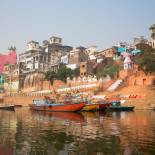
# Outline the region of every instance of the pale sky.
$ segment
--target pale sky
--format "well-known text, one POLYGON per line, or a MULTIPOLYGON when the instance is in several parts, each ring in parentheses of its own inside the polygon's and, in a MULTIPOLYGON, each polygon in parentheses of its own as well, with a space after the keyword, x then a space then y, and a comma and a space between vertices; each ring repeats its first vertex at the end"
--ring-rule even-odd
POLYGON ((48 39, 52 36, 58 36, 63 38, 63 43, 74 47, 81 46, 87 47, 91 45, 97 45, 99 49, 107 48, 121 41, 132 42, 133 38, 140 36, 150 37, 149 29, 150 25, 155 24, 155 0, 0 0, 0 53, 4 53, 7 51, 8 47, 12 45, 16 46, 18 53, 24 52, 26 48, 26 43, 31 40, 38 41, 41 45, 43 40, 48 39))

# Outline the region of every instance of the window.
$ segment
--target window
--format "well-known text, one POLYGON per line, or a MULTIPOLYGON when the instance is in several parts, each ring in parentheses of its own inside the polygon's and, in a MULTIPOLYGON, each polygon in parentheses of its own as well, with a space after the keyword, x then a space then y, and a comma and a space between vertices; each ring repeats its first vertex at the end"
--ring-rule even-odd
POLYGON ((41 63, 43 60, 43 56, 41 56, 40 59, 41 63))
POLYGON ((36 56, 36 61, 38 61, 38 56, 36 56))
POLYGON ((46 62, 46 57, 44 56, 43 58, 45 59, 42 61, 46 62))

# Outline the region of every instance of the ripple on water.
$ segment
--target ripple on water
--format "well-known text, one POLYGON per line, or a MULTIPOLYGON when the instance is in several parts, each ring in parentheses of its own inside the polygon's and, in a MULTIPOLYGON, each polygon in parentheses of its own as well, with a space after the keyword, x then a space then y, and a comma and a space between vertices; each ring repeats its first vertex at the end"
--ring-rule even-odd
MULTIPOLYGON (((67 120, 65 119, 57 118, 57 116, 53 117, 50 115, 41 115, 38 113, 33 113, 26 108, 20 108, 14 113, 5 112, 0 111, 0 149, 2 144, 5 149, 12 147, 17 155, 23 152, 26 154, 33 154, 33 152, 39 153, 50 154, 78 154, 83 155, 87 154, 92 155, 107 154, 105 155, 117 154, 132 155, 136 154, 155 155, 155 112, 150 114, 150 112, 136 111, 132 113, 95 113, 75 114, 78 121, 73 119, 67 120)), ((69 117, 68 113, 66 116, 69 117)))

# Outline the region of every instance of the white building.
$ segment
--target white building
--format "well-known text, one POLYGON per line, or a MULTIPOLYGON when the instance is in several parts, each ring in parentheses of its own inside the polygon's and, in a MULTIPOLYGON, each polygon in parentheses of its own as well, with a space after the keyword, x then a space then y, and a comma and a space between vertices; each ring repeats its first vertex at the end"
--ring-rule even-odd
POLYGON ((155 24, 154 24, 150 27, 151 33, 151 45, 154 49, 155 47, 155 24))
POLYGON ((132 69, 132 62, 129 56, 126 56, 124 60, 124 70, 132 69))
POLYGON ((69 55, 67 54, 61 57, 61 63, 66 64, 70 63, 69 62, 69 55))
POLYGON ((27 48, 25 52, 21 54, 19 54, 19 63, 21 63, 25 66, 21 69, 24 70, 22 71, 26 73, 34 71, 42 71, 42 72, 46 71, 47 67, 48 58, 48 54, 47 53, 42 51, 41 47, 40 47, 38 42, 32 41, 31 41, 27 43, 27 48))

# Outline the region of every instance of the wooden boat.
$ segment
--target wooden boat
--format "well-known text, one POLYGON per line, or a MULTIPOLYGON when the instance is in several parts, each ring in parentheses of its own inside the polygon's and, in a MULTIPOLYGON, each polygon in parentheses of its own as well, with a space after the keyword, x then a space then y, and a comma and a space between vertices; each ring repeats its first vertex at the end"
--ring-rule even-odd
POLYGON ((50 100, 35 100, 34 99, 33 104, 28 105, 31 107, 29 108, 33 110, 44 111, 54 111, 59 112, 57 111, 66 112, 72 112, 81 110, 84 107, 85 103, 83 102, 79 103, 67 104, 51 103, 50 100))
POLYGON ((99 104, 98 105, 98 109, 99 111, 106 110, 109 106, 110 108, 110 104, 108 103, 101 103, 99 104))
POLYGON ((111 106, 107 108, 107 110, 114 111, 133 111, 134 110, 134 106, 123 106, 121 105, 121 101, 119 100, 115 101, 111 101, 111 106))
POLYGON ((3 104, 5 105, 0 105, 0 109, 7 110, 9 110, 14 111, 15 109, 14 110, 15 106, 13 105, 7 105, 3 104))
POLYGON ((96 102, 98 103, 98 107, 97 110, 102 111, 106 110, 107 108, 111 106, 111 103, 107 102, 103 100, 101 101, 96 102))
POLYGON ((82 111, 93 111, 97 110, 98 105, 96 104, 85 104, 85 105, 82 109, 82 111))
POLYGON ((17 108, 22 107, 22 105, 14 105, 16 109, 17 108))
POLYGON ((107 110, 114 111, 133 111, 134 110, 134 106, 110 106, 112 107, 108 107, 107 110))

